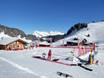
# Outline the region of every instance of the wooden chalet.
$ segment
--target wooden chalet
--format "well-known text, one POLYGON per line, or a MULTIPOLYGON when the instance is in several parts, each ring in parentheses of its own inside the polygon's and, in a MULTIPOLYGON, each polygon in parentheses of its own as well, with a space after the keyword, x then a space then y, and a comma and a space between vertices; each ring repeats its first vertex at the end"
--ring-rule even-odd
POLYGON ((0 41, 0 50, 21 50, 25 49, 25 46, 27 43, 21 39, 15 38, 2 38, 0 41))

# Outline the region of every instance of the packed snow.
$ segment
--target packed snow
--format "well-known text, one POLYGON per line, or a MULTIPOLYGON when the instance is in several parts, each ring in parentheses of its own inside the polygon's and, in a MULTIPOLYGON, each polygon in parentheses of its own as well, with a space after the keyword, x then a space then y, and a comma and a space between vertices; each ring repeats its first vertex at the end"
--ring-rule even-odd
MULTIPOLYGON (((69 74, 70 75, 74 78, 103 78, 104 76, 104 61, 103 56, 104 58, 103 48, 101 47, 99 47, 98 55, 95 57, 99 60, 99 64, 97 65, 87 65, 87 67, 93 69, 93 71, 89 71, 82 68, 78 66, 69 66, 60 64, 47 61, 34 58, 31 57, 36 56, 42 56, 42 53, 46 53, 46 56, 48 52, 51 49, 53 56, 52 54, 52 58, 57 58, 61 60, 61 61, 69 64, 71 63, 70 60, 66 60, 65 62, 65 58, 69 57, 71 54, 70 52, 74 49, 68 48, 35 48, 32 50, 16 51, 0 51, 0 69, 3 71, 0 71, 0 78, 12 78, 16 77, 25 78, 34 78, 32 77, 37 78, 65 78, 65 77, 57 75, 57 73, 58 71, 69 74), (17 72, 18 76, 14 74, 16 74, 17 72), (3 75, 6 74, 8 75, 3 75)), ((47 56, 45 57, 47 58, 47 56)))

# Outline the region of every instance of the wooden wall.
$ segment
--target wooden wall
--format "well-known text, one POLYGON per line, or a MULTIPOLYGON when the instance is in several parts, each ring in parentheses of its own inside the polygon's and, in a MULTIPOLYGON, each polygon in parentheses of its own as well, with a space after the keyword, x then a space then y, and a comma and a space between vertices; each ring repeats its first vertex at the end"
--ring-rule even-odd
POLYGON ((23 50, 25 47, 25 43, 23 42, 18 40, 18 41, 13 42, 5 46, 7 47, 4 49, 9 50, 23 50))

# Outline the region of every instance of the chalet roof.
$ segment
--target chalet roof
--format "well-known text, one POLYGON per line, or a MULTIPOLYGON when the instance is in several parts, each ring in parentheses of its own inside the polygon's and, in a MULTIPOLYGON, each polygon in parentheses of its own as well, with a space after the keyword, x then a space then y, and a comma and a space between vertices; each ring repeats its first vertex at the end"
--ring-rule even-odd
POLYGON ((16 41, 19 40, 25 43, 27 43, 21 39, 20 39, 16 37, 13 38, 4 38, 0 39, 0 45, 6 45, 16 41))
POLYGON ((39 42, 40 45, 50 45, 48 42, 44 41, 43 42, 39 42))

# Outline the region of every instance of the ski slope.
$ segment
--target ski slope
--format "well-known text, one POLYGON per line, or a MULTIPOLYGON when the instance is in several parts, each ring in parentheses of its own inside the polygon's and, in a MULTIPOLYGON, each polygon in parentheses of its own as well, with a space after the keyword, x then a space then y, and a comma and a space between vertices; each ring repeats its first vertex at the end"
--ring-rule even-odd
POLYGON ((88 43, 94 42, 97 43, 101 43, 99 44, 104 43, 104 32, 103 34, 104 30, 104 22, 97 22, 95 23, 89 23, 87 28, 82 29, 79 31, 78 31, 72 35, 58 41, 52 44, 52 46, 57 46, 65 44, 67 41, 73 41, 74 38, 77 38, 81 40, 86 39, 88 43), (91 36, 87 37, 88 33, 90 35, 91 36))

